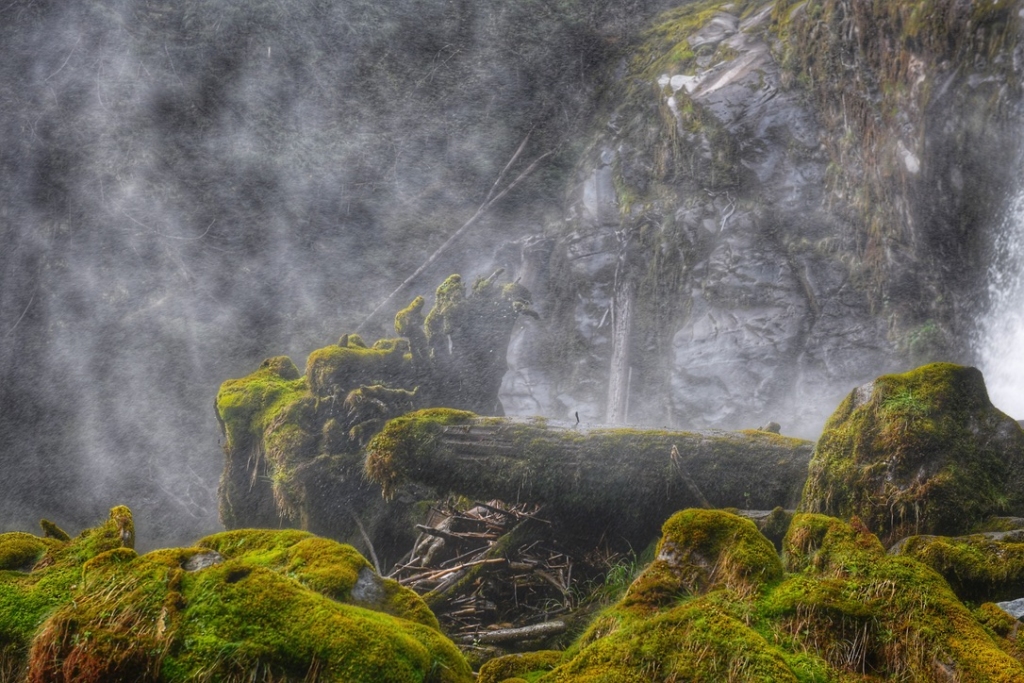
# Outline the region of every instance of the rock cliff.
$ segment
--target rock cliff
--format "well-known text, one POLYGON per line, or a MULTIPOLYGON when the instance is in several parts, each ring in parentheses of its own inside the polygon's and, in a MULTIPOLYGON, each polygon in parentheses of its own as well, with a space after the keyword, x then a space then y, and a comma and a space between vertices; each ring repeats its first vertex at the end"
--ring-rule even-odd
POLYGON ((626 49, 609 80, 566 199, 564 221, 552 230, 552 266, 545 272, 532 265, 530 288, 546 292, 551 328, 527 325, 514 340, 503 400, 509 413, 581 414, 589 420, 689 427, 751 427, 776 418, 793 432, 814 435, 843 390, 884 372, 934 360, 964 360, 980 292, 983 239, 997 219, 1015 157, 1020 92, 1019 3, 890 2, 882 6, 827 0, 814 2, 697 2, 668 11, 626 49))

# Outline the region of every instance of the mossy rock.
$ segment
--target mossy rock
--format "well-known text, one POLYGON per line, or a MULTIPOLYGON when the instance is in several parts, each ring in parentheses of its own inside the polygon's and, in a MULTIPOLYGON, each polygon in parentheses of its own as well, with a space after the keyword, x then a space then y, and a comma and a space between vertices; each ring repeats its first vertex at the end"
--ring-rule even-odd
POLYGON ((643 611, 656 610, 671 604, 683 594, 700 595, 723 587, 739 594, 748 594, 758 591, 764 584, 781 579, 782 564, 772 544, 750 520, 718 510, 690 509, 673 515, 664 525, 654 561, 630 587, 620 603, 622 607, 643 611))
POLYGON ((896 554, 915 558, 931 567, 943 576, 961 599, 976 602, 996 602, 1010 600, 1024 596, 1024 542, 1004 542, 979 534, 965 537, 915 536, 905 539, 893 549, 896 554))
POLYGON ((687 510, 673 516, 665 525, 657 559, 638 577, 622 601, 600 613, 582 636, 555 661, 529 668, 525 659, 504 657, 481 669, 481 680, 501 681, 503 675, 533 682, 624 681, 797 681, 801 682, 934 681, 1024 681, 1024 657, 1016 644, 1016 629, 993 604, 969 611, 939 574, 914 558, 888 556, 879 539, 863 525, 814 514, 796 514, 783 541, 786 573, 770 542, 758 534, 752 522, 721 510, 687 510), (636 600, 641 594, 657 599, 636 600))
POLYGON ((828 421, 814 451, 800 507, 804 511, 821 513, 849 519, 855 515, 886 542, 915 534, 964 534, 991 515, 1024 513, 1024 431, 1014 420, 997 410, 989 400, 981 373, 973 368, 941 363, 924 366, 908 373, 884 376, 851 392, 828 421))
POLYGON ((348 346, 329 346, 315 351, 308 357, 305 374, 312 394, 320 398, 342 395, 362 385, 401 382, 404 376, 411 375, 411 356, 408 340, 393 340, 392 344, 367 348, 355 345, 350 340, 348 346))
POLYGON ((477 679, 477 683, 509 683, 509 681, 522 680, 519 675, 550 670, 560 662, 563 653, 559 651, 545 650, 534 652, 512 654, 492 659, 481 666, 477 679))
POLYGON ((125 544, 125 531, 131 524, 130 510, 121 507, 113 509, 110 521, 67 542, 57 542, 31 572, 0 572, 0 642, 29 681, 187 681, 202 680, 422 681, 452 683, 473 680, 469 666, 453 644, 437 630, 437 621, 415 593, 373 573, 367 561, 350 547, 300 531, 237 530, 203 538, 195 547, 158 550, 141 556, 125 544))
POLYGON ((977 681, 1024 681, 1024 666, 1011 649, 1007 649, 956 596, 943 578, 930 567, 907 556, 888 556, 878 538, 855 520, 853 524, 815 514, 796 515, 784 542, 787 569, 792 572, 766 595, 757 608, 759 618, 765 620, 777 640, 789 641, 794 648, 817 652, 834 672, 869 674, 866 680, 977 681))

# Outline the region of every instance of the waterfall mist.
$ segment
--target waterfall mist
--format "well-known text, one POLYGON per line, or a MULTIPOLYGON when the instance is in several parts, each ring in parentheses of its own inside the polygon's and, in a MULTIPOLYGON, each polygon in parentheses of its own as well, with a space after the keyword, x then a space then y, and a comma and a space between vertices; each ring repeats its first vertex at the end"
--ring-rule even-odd
POLYGON ((993 403, 1004 412, 1018 419, 1024 419, 1024 191, 1013 198, 1003 221, 995 233, 991 248, 991 258, 988 270, 988 294, 990 307, 979 323, 976 344, 980 368, 984 373, 990 397, 993 403))
POLYGON ((95 522, 115 503, 134 507, 142 544, 183 543, 218 528, 216 486, 223 465, 212 401, 221 381, 251 373, 264 357, 288 353, 301 368, 307 354, 350 330, 476 209, 526 134, 531 133, 527 159, 551 150, 544 167, 507 198, 406 296, 427 295, 451 271, 470 276, 487 267, 497 245, 540 229, 556 206, 574 152, 566 142, 589 118, 593 85, 614 36, 641 21, 647 1, 583 3, 535 12, 525 5, 478 7, 474 4, 306 0, 294 2, 96 0, 68 3, 15 0, 0 7, 0 272, 0 528, 34 530, 41 515, 74 530, 95 522))

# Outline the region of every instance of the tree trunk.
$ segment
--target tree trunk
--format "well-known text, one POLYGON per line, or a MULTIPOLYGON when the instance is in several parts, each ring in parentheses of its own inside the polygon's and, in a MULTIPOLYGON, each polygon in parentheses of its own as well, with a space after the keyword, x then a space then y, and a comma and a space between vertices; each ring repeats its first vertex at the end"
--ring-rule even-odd
POLYGON ((749 509, 793 508, 799 502, 813 443, 758 431, 733 432, 715 431, 690 432, 625 429, 578 429, 537 419, 479 418, 470 413, 442 409, 422 411, 391 420, 367 447, 366 474, 383 487, 387 496, 399 482, 410 480, 469 497, 544 504, 546 516, 571 531, 625 539, 639 548, 658 533, 661 523, 677 510, 708 505, 749 509))

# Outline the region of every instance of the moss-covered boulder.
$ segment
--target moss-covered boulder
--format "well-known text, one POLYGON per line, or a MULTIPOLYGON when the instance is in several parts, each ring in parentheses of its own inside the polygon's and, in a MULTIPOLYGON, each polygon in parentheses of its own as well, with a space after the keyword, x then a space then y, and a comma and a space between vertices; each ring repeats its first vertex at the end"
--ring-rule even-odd
POLYGON ((452 275, 437 290, 435 304, 424 318, 425 299, 417 297, 395 317, 395 329, 402 337, 378 340, 370 346, 356 334, 344 334, 337 343, 311 352, 303 374, 288 357, 269 358, 248 377, 223 382, 214 405, 224 433, 225 464, 219 488, 220 518, 227 528, 293 526, 361 546, 369 553, 379 551, 383 560, 395 561, 411 542, 413 505, 428 492, 409 489, 395 501, 384 501, 362 476, 362 447, 388 420, 418 408, 443 405, 471 408, 487 415, 501 410, 496 396, 505 370, 505 352, 514 322, 520 314, 529 314, 530 292, 519 284, 498 285, 496 275, 478 280, 468 294, 459 275, 452 275))
MULTIPOLYGON (((396 681, 454 683, 471 680, 470 668, 455 646, 437 630, 437 621, 417 595, 393 581, 379 577, 353 548, 299 531, 236 530, 203 538, 194 547, 158 550, 139 556, 125 541, 126 522, 131 523, 131 513, 124 507, 112 509, 110 521, 67 542, 43 539, 44 554, 30 570, 0 571, 0 650, 10 681, 124 682, 218 680, 331 681, 396 681)), ((0 534, 0 549, 25 545, 23 535, 0 534)))
POLYGON ((904 374, 886 375, 850 393, 826 424, 813 455, 800 509, 847 518, 856 515, 886 542, 914 534, 956 535, 970 531, 975 525, 994 514, 1024 514, 1024 428, 991 405, 979 370, 942 363, 928 365, 904 374))
POLYGON ((928 565, 943 576, 961 599, 977 602, 996 602, 1017 599, 1024 595, 1024 534, 1019 535, 1016 540, 998 540, 1003 534, 979 534, 962 537, 916 536, 905 539, 892 549, 895 554, 912 557, 928 565))
POLYGON ((501 681, 492 671, 534 682, 621 681, 738 681, 863 682, 874 681, 975 682, 1024 680, 1024 654, 1016 643, 1016 629, 993 604, 971 611, 960 601, 940 575, 914 558, 888 556, 878 538, 860 524, 812 514, 797 514, 784 541, 784 564, 751 522, 723 511, 690 510, 677 513, 665 524, 656 559, 636 580, 619 604, 603 611, 557 662, 545 659, 529 671, 523 659, 512 655, 487 664, 488 680, 501 681))

